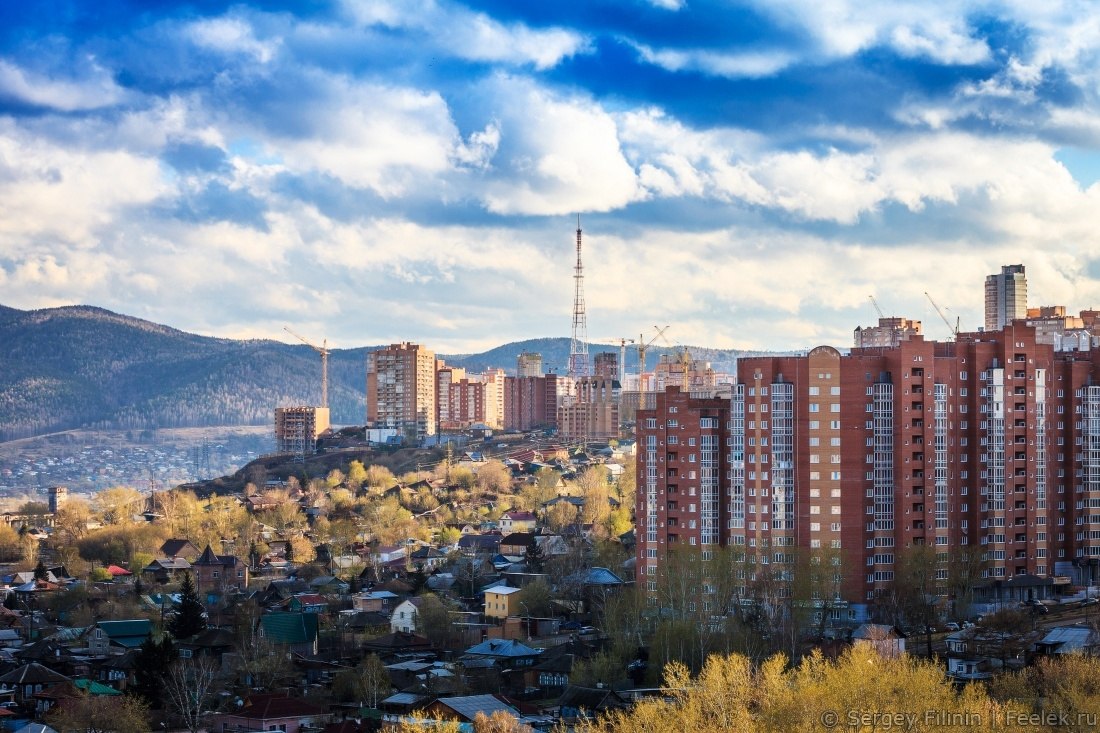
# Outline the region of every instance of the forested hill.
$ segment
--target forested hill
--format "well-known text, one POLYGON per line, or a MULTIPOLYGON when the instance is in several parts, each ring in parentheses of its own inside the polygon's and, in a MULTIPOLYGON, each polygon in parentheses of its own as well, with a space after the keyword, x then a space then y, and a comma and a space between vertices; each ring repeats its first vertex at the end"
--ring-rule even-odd
MULTIPOLYGON (((79 427, 121 428, 270 424, 275 406, 317 404, 320 398, 320 357, 311 347, 268 340, 238 340, 203 337, 87 305, 28 311, 0 306, 0 441, 79 427)), ((367 353, 376 347, 331 350, 329 372, 329 400, 334 424, 362 424, 365 419, 365 366, 367 353)), ((511 343, 481 354, 441 356, 449 362, 475 371, 490 367, 514 369, 516 355, 525 350, 543 353, 546 365, 562 372, 568 360, 569 339, 555 338, 511 343)), ((693 349, 698 358, 712 359, 717 369, 728 370, 735 353, 693 349)), ((617 351, 617 347, 591 345, 591 351, 617 351)), ((628 365, 632 370, 637 361, 636 352, 629 350, 628 365)), ((652 366, 656 351, 646 361, 652 366)))

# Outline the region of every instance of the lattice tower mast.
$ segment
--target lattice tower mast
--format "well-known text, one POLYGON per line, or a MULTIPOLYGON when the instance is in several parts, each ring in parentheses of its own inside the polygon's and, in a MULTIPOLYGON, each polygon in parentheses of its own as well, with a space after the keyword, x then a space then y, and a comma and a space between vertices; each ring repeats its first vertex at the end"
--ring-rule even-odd
POLYGON ((569 368, 569 376, 575 380, 589 375, 589 360, 585 304, 583 291, 582 230, 580 224, 579 214, 577 218, 576 241, 576 261, 574 278, 575 286, 569 368))

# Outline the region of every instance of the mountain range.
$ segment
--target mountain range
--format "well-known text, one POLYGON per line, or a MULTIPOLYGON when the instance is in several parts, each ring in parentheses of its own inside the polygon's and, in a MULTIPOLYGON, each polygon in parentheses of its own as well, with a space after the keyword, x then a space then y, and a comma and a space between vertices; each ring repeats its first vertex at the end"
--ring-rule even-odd
MULTIPOLYGON (((0 441, 77 428, 120 429, 155 427, 192 427, 272 423, 275 406, 317 404, 320 398, 320 355, 310 347, 269 340, 238 340, 200 336, 92 306, 73 306, 26 311, 0 306, 0 441)), ((365 416, 365 372, 367 355, 379 345, 349 349, 331 349, 329 360, 329 401, 334 425, 364 424, 365 416)), ((546 368, 565 372, 570 350, 569 338, 542 338, 509 343, 478 354, 438 355, 448 363, 475 372, 498 366, 512 372, 518 354, 525 351, 541 352, 546 368)), ((732 371, 737 357, 748 352, 689 347, 693 357, 710 361, 718 371, 732 371)), ((650 348, 645 362, 650 366, 670 348, 650 348)), ((626 359, 628 371, 637 368, 637 352, 630 348, 626 359)), ((591 344, 589 352, 620 351, 617 346, 591 344)))

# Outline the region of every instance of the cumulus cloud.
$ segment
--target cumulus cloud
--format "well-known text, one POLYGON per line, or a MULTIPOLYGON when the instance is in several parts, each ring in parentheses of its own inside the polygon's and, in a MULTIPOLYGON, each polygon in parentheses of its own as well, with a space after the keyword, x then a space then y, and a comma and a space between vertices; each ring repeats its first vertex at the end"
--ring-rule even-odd
POLYGON ((356 21, 366 26, 378 25, 391 28, 416 31, 437 49, 457 58, 483 62, 497 62, 520 65, 530 64, 537 69, 549 69, 564 59, 589 50, 589 40, 585 35, 566 28, 533 29, 521 23, 502 23, 483 13, 472 11, 456 3, 433 0, 348 0, 344 5, 356 21))
POLYGON ((776 50, 737 52, 727 52, 702 49, 655 49, 645 44, 631 43, 643 60, 672 72, 687 71, 696 71, 719 77, 734 78, 750 78, 770 76, 788 67, 797 60, 797 56, 787 51, 776 50))
POLYGON ((266 63, 272 60, 280 44, 279 39, 264 41, 257 39, 251 26, 244 19, 232 17, 222 17, 196 21, 186 26, 184 33, 198 46, 228 54, 243 54, 261 63, 266 63))
POLYGON ((107 70, 97 63, 94 57, 86 57, 77 70, 79 76, 60 76, 32 70, 6 59, 0 58, 0 99, 6 98, 25 104, 68 112, 97 109, 117 105, 128 98, 128 92, 118 85, 107 70))
POLYGON ((584 98, 559 96, 523 79, 501 76, 489 86, 496 112, 500 131, 499 162, 495 163, 496 176, 485 184, 483 196, 489 210, 501 214, 534 214, 549 215, 583 211, 606 211, 624 206, 639 196, 636 173, 623 155, 614 118, 597 104, 584 98))

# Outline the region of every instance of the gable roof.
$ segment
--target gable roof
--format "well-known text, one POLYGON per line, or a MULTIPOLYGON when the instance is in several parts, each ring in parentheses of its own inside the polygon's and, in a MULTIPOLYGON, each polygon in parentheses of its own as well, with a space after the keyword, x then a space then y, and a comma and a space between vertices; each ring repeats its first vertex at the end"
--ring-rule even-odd
POLYGON ((321 715, 324 711, 321 707, 301 698, 290 697, 285 693, 251 694, 241 707, 231 714, 236 717, 242 717, 257 720, 267 720, 308 716, 321 715))
POLYGON ((100 621, 88 628, 89 633, 94 628, 100 628, 114 644, 119 644, 123 646, 138 647, 153 633, 153 622, 148 619, 131 619, 127 621, 100 621))
POLYGON ((272 612, 261 615, 260 620, 263 629, 264 635, 274 643, 289 644, 311 643, 317 639, 318 631, 318 619, 317 614, 296 612, 272 612))
POLYGON ((57 684, 69 681, 70 679, 36 662, 31 662, 0 676, 0 683, 15 685, 42 684, 57 684))
POLYGON ((192 554, 199 554, 199 549, 189 539, 167 539, 161 546, 160 551, 165 557, 173 558, 178 556, 183 552, 188 550, 192 554))
POLYGON ((465 650, 465 654, 481 656, 503 657, 508 658, 535 656, 539 655, 542 651, 530 647, 516 640, 487 640, 465 650))
POLYGON ((440 698, 435 703, 451 710, 457 716, 467 721, 472 721, 480 711, 488 716, 497 711, 503 711, 515 717, 520 717, 519 711, 493 695, 488 694, 440 698))
POLYGON ((201 556, 192 563, 192 567, 211 566, 234 567, 238 564, 238 559, 234 556, 220 556, 215 554, 210 545, 207 545, 201 556))

